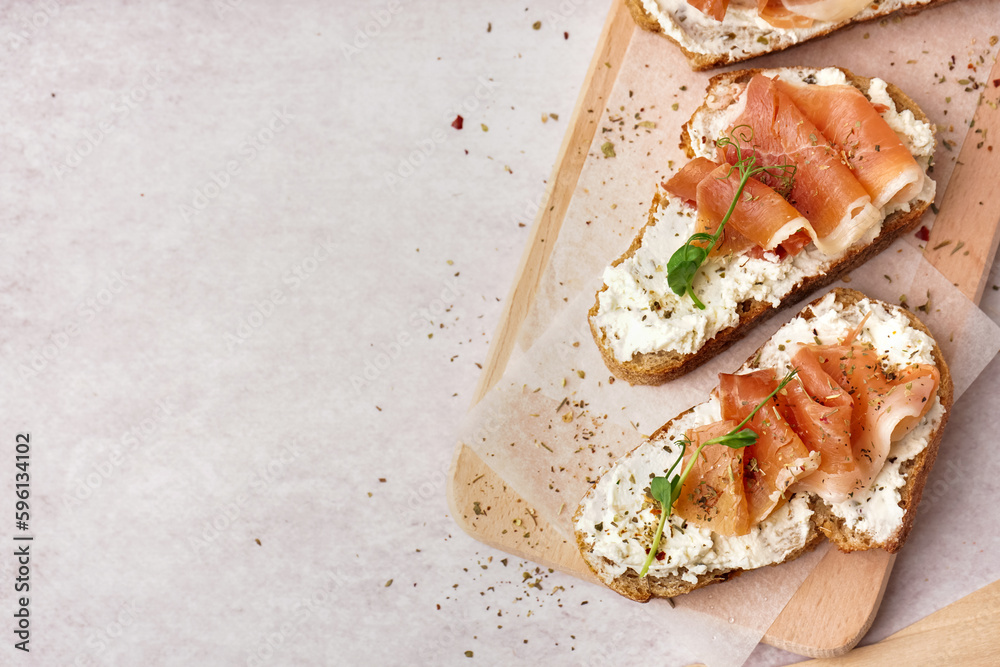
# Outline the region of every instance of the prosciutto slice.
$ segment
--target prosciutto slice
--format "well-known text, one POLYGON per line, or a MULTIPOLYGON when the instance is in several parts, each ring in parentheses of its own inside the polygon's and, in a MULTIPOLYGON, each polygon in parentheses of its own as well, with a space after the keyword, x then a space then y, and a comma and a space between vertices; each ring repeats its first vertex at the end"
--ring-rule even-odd
MULTIPOLYGON (((743 253, 754 247, 772 251, 782 245, 787 254, 797 254, 810 239, 807 234, 795 235, 802 229, 809 226, 809 222, 779 194, 755 178, 750 178, 737 201, 732 215, 727 223, 721 240, 715 247, 712 254, 743 253)), ((667 191, 697 205, 698 213, 696 231, 714 234, 735 198, 740 181, 739 171, 728 164, 720 164, 698 156, 663 185, 667 191)))
MULTIPOLYGON (((793 163, 797 168, 788 201, 812 224, 807 230, 819 249, 826 254, 835 255, 844 251, 882 220, 880 210, 871 204, 871 197, 823 134, 770 78, 757 74, 750 81, 745 92, 746 104, 743 111, 732 124, 729 131, 743 137, 749 145, 743 151, 755 151, 761 165, 775 167, 793 163)), ((737 155, 734 146, 719 147, 719 158, 731 163, 736 163, 737 155)), ((771 184, 767 178, 761 178, 767 184, 771 184)))
POLYGON ((885 204, 909 201, 921 191, 924 179, 923 171, 910 152, 867 97, 852 85, 823 86, 791 83, 779 79, 775 84, 780 91, 789 96, 795 104, 822 133, 853 171, 855 176, 871 197, 873 206, 881 209, 885 204))
MULTIPOLYGON (((852 402, 850 414, 850 460, 840 461, 837 456, 831 464, 838 464, 838 469, 820 467, 815 476, 804 478, 801 488, 813 491, 829 502, 842 502, 854 492, 870 485, 883 466, 891 444, 906 435, 928 411, 939 384, 939 374, 936 367, 924 364, 907 366, 894 377, 887 376, 881 365, 879 356, 873 346, 856 340, 833 346, 802 345, 792 358, 792 362, 805 377, 815 378, 814 393, 810 392, 813 399, 820 403, 826 390, 838 395, 842 392, 850 396, 852 402)), ((842 412, 836 415, 835 436, 844 426, 842 412)))
MULTIPOLYGON (((682 486, 681 492, 674 506, 674 512, 689 522, 723 535, 742 535, 748 533, 751 526, 743 483, 744 453, 719 444, 705 446, 699 455, 691 472, 682 486)), ((683 463, 685 469, 701 443, 726 434, 736 426, 735 422, 723 420, 688 431, 687 435, 691 442, 687 449, 683 463)))
MULTIPOLYGON (((799 479, 815 471, 819 463, 819 454, 810 451, 779 410, 779 402, 773 398, 753 416, 748 425, 758 436, 756 443, 744 449, 744 483, 750 525, 756 525, 786 500, 786 491, 799 479)), ((720 374, 719 394, 721 401, 723 419, 740 423, 777 388, 779 382, 773 370, 767 369, 745 374, 720 374)))
MULTIPOLYGON (((814 21, 841 22, 856 15, 872 0, 756 0, 758 16, 772 26, 783 29, 804 28, 812 26, 814 21)), ((723 22, 731 0, 687 0, 687 4, 717 21, 723 22)), ((745 0, 741 0, 735 4, 747 4, 745 0)))
POLYGON ((780 0, 781 4, 790 12, 800 16, 820 21, 838 22, 846 20, 855 16, 869 4, 872 0, 780 0))

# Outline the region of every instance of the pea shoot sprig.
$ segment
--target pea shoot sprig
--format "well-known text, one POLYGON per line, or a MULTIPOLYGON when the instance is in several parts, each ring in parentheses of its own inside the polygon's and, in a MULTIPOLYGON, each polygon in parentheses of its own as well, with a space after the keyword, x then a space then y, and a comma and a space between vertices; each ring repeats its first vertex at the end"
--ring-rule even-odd
POLYGON ((668 284, 672 291, 680 296, 689 295, 698 309, 705 310, 705 304, 694 294, 693 281, 698 270, 718 242, 742 195, 749 179, 759 175, 769 175, 781 185, 776 190, 785 196, 790 192, 797 166, 788 164, 771 167, 758 166, 756 153, 751 150, 745 157, 740 144, 750 145, 753 138, 753 129, 748 125, 741 125, 733 128, 728 134, 717 141, 717 146, 723 148, 731 147, 735 150, 736 161, 719 180, 728 180, 735 169, 740 175, 740 182, 732 201, 714 234, 699 232, 692 235, 671 257, 668 263, 668 284))
POLYGON ((681 474, 671 476, 677 466, 683 459, 688 445, 692 444, 686 435, 676 442, 681 445, 681 453, 664 475, 653 477, 650 486, 650 494, 661 506, 660 520, 654 536, 653 542, 639 576, 644 577, 657 553, 666 521, 672 513, 672 509, 681 492, 682 486, 693 468, 696 461, 705 447, 712 444, 720 444, 737 450, 755 444, 758 438, 758 434, 746 426, 756 413, 790 382, 797 373, 797 368, 788 373, 774 390, 760 403, 733 429, 725 435, 710 439, 700 444, 681 474))

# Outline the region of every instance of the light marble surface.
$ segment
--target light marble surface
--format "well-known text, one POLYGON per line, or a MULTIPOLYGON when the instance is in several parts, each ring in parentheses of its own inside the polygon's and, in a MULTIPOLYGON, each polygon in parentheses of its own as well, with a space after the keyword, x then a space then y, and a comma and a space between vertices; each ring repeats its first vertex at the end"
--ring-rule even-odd
MULTIPOLYGON (((444 490, 456 429, 469 401, 531 224, 530 208, 541 198, 608 7, 604 2, 570 0, 488 6, 463 2, 297 3, 211 3, 24 3, 0 11, 4 75, 0 80, 0 205, 6 261, 0 269, 0 390, 7 458, 0 499, 13 514, 15 433, 31 432, 31 654, 16 652, 10 630, 0 651, 3 664, 76 665, 574 664, 640 658, 657 647, 656 636, 611 636, 605 618, 622 604, 615 594, 485 548, 462 533, 449 516, 444 490), (464 130, 450 127, 457 113, 465 118, 464 130)), ((0 560, 4 614, 12 613, 15 563, 8 549, 0 560)), ((796 658, 762 647, 750 663, 779 665, 796 658)), ((995 361, 979 384, 992 392, 1000 369, 995 361)), ((893 620, 891 583, 881 624, 893 620)), ((8 541, 15 535, 12 518, 0 533, 8 541)), ((985 307, 998 320, 997 298, 985 307)))

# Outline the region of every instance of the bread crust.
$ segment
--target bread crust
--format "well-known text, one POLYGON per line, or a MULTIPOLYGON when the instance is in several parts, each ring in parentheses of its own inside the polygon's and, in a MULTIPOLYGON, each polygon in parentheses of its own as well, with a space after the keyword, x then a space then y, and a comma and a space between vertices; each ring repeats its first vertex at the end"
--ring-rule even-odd
MULTIPOLYGON (((608 288, 606 284, 598 291, 588 319, 593 337, 609 370, 616 376, 634 385, 657 385, 677 378, 695 369, 740 339, 753 327, 811 293, 832 283, 886 248, 898 237, 914 229, 931 202, 912 202, 909 212, 897 211, 883 221, 881 232, 871 244, 852 248, 823 274, 806 277, 775 306, 767 302, 749 300, 739 304, 739 320, 733 325, 720 331, 697 351, 687 354, 670 351, 636 353, 631 359, 622 361, 616 358, 605 333, 593 321, 600 308, 600 294, 608 288)), ((754 75, 767 71, 757 68, 719 74, 710 79, 706 94, 732 86, 746 84, 754 75)), ((646 229, 655 224, 655 214, 665 194, 658 191, 654 196, 647 221, 630 246, 611 266, 616 266, 633 256, 640 246, 646 229)), ((927 117, 914 101, 892 84, 887 84, 887 91, 898 112, 909 109, 917 120, 929 122, 927 117)), ((849 83, 866 94, 872 80, 842 69, 849 83)), ((681 145, 690 159, 695 156, 689 131, 690 120, 682 129, 681 145)), ((692 119, 709 109, 706 102, 693 113, 692 119)))
POLYGON ((681 50, 693 70, 701 71, 748 60, 760 56, 784 50, 805 42, 824 37, 842 28, 883 18, 895 13, 910 15, 918 13, 929 7, 946 4, 953 0, 929 0, 920 6, 906 7, 894 10, 881 7, 881 2, 877 0, 871 4, 880 4, 880 8, 871 15, 862 19, 853 18, 843 21, 798 42, 777 45, 760 54, 752 55, 734 55, 732 51, 706 54, 692 52, 684 47, 675 39, 664 32, 658 20, 646 11, 640 0, 623 0, 637 25, 642 29, 659 34, 671 42, 681 50))
MULTIPOLYGON (((810 532, 803 547, 791 553, 780 562, 787 562, 815 548, 824 535, 842 551, 854 551, 881 548, 891 553, 897 552, 903 545, 912 528, 925 483, 936 459, 943 432, 953 405, 954 389, 948 366, 935 340, 932 353, 940 377, 937 395, 944 409, 940 422, 929 437, 927 446, 912 460, 902 467, 901 471, 906 477, 899 504, 905 511, 899 527, 887 540, 878 543, 871 535, 846 527, 844 520, 834 515, 829 505, 813 495, 810 506, 814 513, 810 523, 810 532)), ((599 579, 618 593, 635 601, 645 602, 654 597, 674 597, 714 583, 720 583, 741 573, 742 569, 709 572, 698 576, 695 583, 685 581, 678 575, 663 577, 648 576, 641 579, 632 568, 617 577, 608 577, 599 567, 605 559, 594 555, 584 539, 584 533, 578 530, 576 534, 577 545, 585 561, 599 579)), ((833 289, 839 304, 850 307, 865 299, 877 302, 859 291, 845 288, 833 289)), ((666 436, 674 422, 691 412, 693 407, 664 424, 649 437, 650 442, 666 436)), ((898 307, 913 327, 934 338, 924 324, 912 313, 902 307, 898 307)), ((812 309, 825 295, 814 300, 799 313, 807 320, 813 317, 812 309)), ((763 345, 748 358, 743 366, 752 368, 762 349, 763 345)), ((574 524, 579 520, 583 510, 582 502, 574 515, 574 524)), ((591 487, 591 492, 597 486, 598 480, 591 487)), ((631 456, 639 447, 625 455, 631 456)))

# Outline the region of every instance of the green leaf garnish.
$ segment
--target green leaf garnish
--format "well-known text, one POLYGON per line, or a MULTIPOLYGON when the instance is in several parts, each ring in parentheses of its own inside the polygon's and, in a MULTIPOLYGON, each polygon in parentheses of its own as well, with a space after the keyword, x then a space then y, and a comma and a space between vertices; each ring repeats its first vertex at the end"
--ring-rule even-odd
POLYGON ((639 575, 641 577, 645 576, 651 563, 657 552, 666 520, 670 515, 672 506, 679 496, 683 481, 679 475, 670 476, 679 463, 683 460, 687 444, 691 443, 685 438, 677 442, 681 447, 680 455, 666 472, 665 476, 659 476, 652 478, 650 486, 650 494, 660 504, 662 509, 660 519, 649 554, 639 575))
MULTIPOLYGON (((691 245, 693 237, 675 253, 668 262, 668 285, 677 294, 682 295, 689 290, 698 269, 707 257, 709 250, 700 246, 691 245)), ((691 297, 699 309, 706 308, 691 289, 691 297)), ((709 236, 704 233, 695 236, 709 236)))
POLYGON ((666 521, 672 513, 673 506, 679 496, 684 482, 693 468, 695 462, 705 446, 712 444, 720 444, 737 450, 755 444, 758 438, 758 434, 745 426, 764 405, 765 405, 797 375, 797 369, 792 369, 772 392, 748 414, 746 418, 727 434, 703 442, 698 448, 681 474, 671 476, 678 463, 683 460, 688 445, 693 443, 685 436, 676 442, 681 448, 681 453, 664 475, 653 477, 650 484, 650 494, 661 506, 661 514, 651 547, 639 576, 644 577, 657 553, 666 521))
POLYGON ((785 197, 791 189, 797 167, 793 165, 781 165, 773 167, 757 166, 757 155, 752 151, 745 158, 740 143, 749 145, 753 138, 753 129, 748 125, 741 125, 733 128, 730 133, 717 141, 717 146, 723 148, 731 146, 735 149, 737 160, 719 180, 727 180, 736 168, 740 175, 740 184, 727 211, 714 234, 695 233, 672 255, 667 265, 668 275, 668 284, 672 291, 680 296, 689 295, 698 309, 705 309, 705 305, 699 300, 693 289, 693 280, 698 270, 720 239, 726 224, 731 217, 749 179, 762 174, 771 176, 779 187, 774 189, 785 197), (707 243, 707 246, 693 245, 696 243, 707 243))

